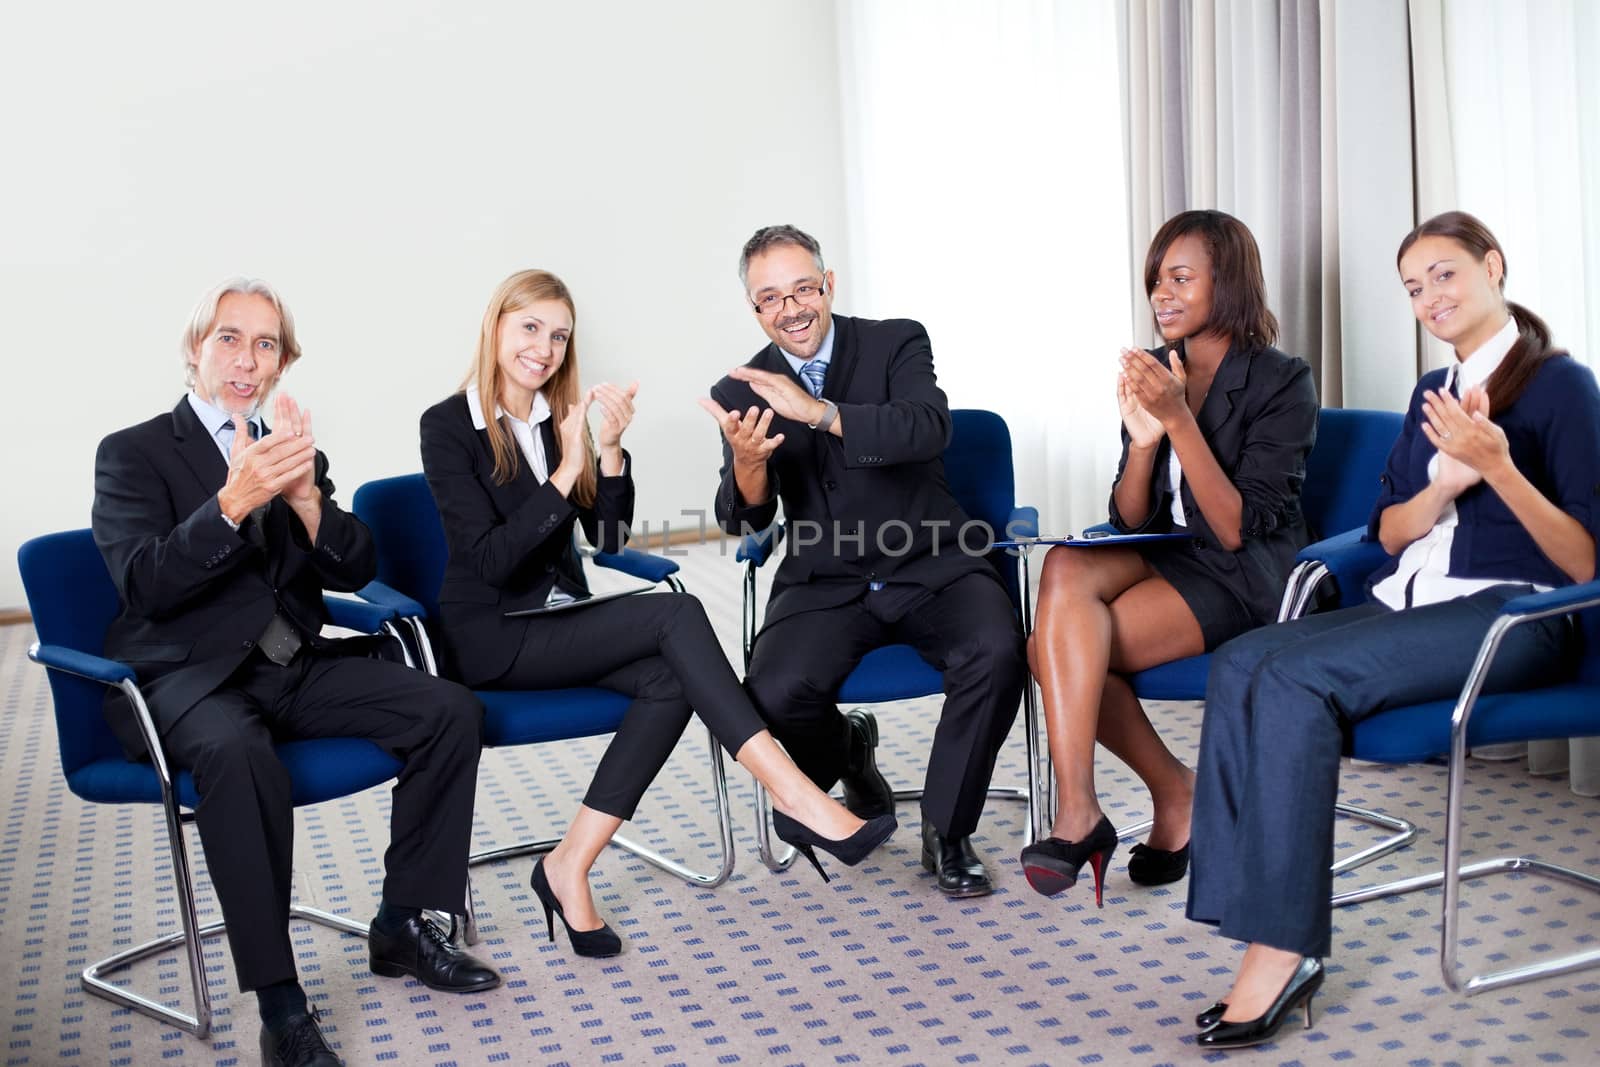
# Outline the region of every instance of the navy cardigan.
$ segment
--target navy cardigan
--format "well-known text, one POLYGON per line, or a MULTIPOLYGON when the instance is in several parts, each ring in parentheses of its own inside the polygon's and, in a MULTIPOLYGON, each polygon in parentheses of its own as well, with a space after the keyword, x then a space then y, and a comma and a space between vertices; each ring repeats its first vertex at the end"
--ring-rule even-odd
MULTIPOLYGON (((1600 395, 1593 372, 1563 353, 1546 359, 1517 401, 1502 412, 1491 413, 1493 421, 1506 433, 1513 463, 1543 495, 1581 523, 1600 544, 1600 395)), ((1496 493, 1481 482, 1456 498, 1459 524, 1453 536, 1449 572, 1452 577, 1502 579, 1554 587, 1572 584, 1572 579, 1552 563, 1496 493)), ((1414 390, 1401 433, 1389 455, 1380 493, 1369 520, 1368 538, 1376 542, 1381 514, 1388 506, 1408 500, 1429 484, 1428 465, 1436 451, 1421 430, 1423 392, 1444 388, 1447 371, 1442 369, 1424 375, 1414 390)), ((1368 589, 1396 571, 1399 557, 1392 558, 1370 578, 1368 589)))

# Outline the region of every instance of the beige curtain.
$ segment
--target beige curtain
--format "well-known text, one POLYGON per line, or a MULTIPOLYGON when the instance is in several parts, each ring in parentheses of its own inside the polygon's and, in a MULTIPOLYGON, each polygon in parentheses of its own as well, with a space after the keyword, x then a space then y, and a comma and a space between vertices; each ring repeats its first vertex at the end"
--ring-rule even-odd
MULTIPOLYGON (((1338 215, 1325 191, 1320 0, 1188 0, 1178 3, 1152 1, 1127 4, 1123 16, 1130 214, 1129 244, 1135 293, 1143 293, 1142 265, 1152 234, 1167 217, 1189 208, 1216 208, 1238 216, 1251 228, 1261 249, 1271 304, 1281 323, 1280 348, 1309 360, 1316 372, 1325 398, 1341 396, 1336 328, 1329 347, 1324 322, 1338 323, 1339 290, 1325 282, 1323 242, 1337 242, 1338 215)), ((1134 332, 1145 342, 1153 341, 1153 330, 1142 300, 1134 310, 1134 332)))

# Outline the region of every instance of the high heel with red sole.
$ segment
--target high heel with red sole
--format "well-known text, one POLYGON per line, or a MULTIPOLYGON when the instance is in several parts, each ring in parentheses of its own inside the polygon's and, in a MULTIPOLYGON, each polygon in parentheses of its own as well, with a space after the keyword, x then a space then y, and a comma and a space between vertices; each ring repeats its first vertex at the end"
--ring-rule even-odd
POLYGON ((1043 895, 1054 896, 1074 886, 1085 863, 1089 864, 1094 876, 1097 907, 1103 907, 1103 890, 1105 873, 1118 842, 1116 830, 1103 815, 1090 834, 1081 841, 1075 842, 1050 837, 1023 848, 1020 858, 1025 875, 1031 887, 1043 895))

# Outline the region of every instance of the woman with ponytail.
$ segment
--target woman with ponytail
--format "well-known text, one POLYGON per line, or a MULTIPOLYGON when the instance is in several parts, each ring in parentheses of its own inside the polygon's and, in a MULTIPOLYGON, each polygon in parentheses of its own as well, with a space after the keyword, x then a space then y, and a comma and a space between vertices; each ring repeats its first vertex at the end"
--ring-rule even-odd
MULTIPOLYGON (((1600 392, 1591 371, 1552 347, 1549 330, 1535 314, 1505 299, 1506 256, 1491 232, 1472 215, 1451 211, 1418 225, 1401 243, 1396 262, 1416 317, 1431 334, 1454 347, 1455 363, 1422 376, 1389 459, 1367 533, 1393 557, 1369 582, 1370 603, 1250 632, 1217 652, 1209 679, 1193 814, 1188 916, 1248 945, 1230 992, 1196 1019, 1202 1048, 1227 1048, 1269 1041, 1290 1012, 1304 1005, 1307 1027, 1330 945, 1333 820, 1343 734, 1350 724, 1381 709, 1451 698, 1460 691, 1487 630, 1505 601, 1530 592, 1594 579, 1600 524, 1600 392)), ((1571 667, 1570 626, 1558 616, 1509 630, 1484 687, 1488 693, 1544 683, 1571 667)))

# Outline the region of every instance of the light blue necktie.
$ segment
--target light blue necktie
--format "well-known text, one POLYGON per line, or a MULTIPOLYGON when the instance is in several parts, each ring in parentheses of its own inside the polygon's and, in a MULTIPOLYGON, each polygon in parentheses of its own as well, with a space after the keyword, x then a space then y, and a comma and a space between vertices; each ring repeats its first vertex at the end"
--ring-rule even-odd
POLYGON ((820 397, 829 361, 822 359, 814 359, 804 364, 800 370, 800 375, 806 383, 809 390, 813 397, 820 397))

